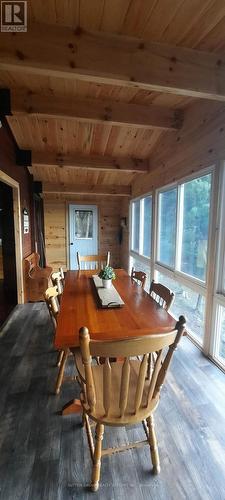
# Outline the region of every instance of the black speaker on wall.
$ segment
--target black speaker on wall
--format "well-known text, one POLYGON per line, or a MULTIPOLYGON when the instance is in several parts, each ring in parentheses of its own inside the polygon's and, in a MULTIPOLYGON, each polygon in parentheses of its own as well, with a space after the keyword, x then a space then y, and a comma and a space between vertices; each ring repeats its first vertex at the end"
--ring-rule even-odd
POLYGON ((12 115, 11 108, 11 101, 10 90, 8 89, 0 89, 0 117, 3 118, 3 117, 12 115))
POLYGON ((33 184, 33 190, 34 194, 38 194, 37 195, 42 193, 42 182, 38 181, 34 181, 33 184))
POLYGON ((17 148, 16 151, 16 164, 19 166, 23 166, 27 167, 32 165, 32 154, 31 150, 25 150, 17 148))

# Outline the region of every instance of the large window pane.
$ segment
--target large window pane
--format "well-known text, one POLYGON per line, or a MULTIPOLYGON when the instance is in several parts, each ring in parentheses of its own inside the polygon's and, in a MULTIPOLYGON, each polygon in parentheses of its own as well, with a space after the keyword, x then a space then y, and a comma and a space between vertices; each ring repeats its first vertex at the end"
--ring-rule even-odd
POLYGON ((133 217, 132 232, 132 250, 139 252, 139 241, 140 221, 140 201, 136 201, 132 203, 133 207, 133 211, 132 213, 133 217))
POLYGON ((202 295, 196 292, 161 273, 157 272, 157 281, 162 283, 169 288, 175 293, 175 299, 172 305, 170 310, 173 315, 178 319, 180 315, 184 315, 186 319, 187 323, 187 329, 201 344, 203 340, 204 331, 205 313, 205 297, 202 295))
POLYGON ((176 221, 177 199, 177 189, 175 188, 168 191, 163 192, 159 194, 159 237, 158 256, 158 260, 162 263, 171 267, 174 268, 175 264, 176 230, 176 221))
POLYGON ((210 200, 211 182, 211 174, 198 178, 184 184, 181 189, 183 188, 183 212, 182 216, 183 222, 182 241, 181 264, 181 271, 205 281, 206 277, 207 249, 209 221, 210 200))
POLYGON ((137 271, 141 271, 146 273, 147 277, 145 285, 145 289, 148 293, 149 292, 150 284, 150 278, 151 280, 150 271, 150 262, 149 265, 144 263, 140 261, 136 258, 130 257, 130 270, 132 267, 137 271))
POLYGON ((145 198, 144 197, 143 204, 144 223, 143 234, 143 255, 149 257, 150 257, 151 253, 151 239, 152 219, 152 197, 150 196, 145 198))

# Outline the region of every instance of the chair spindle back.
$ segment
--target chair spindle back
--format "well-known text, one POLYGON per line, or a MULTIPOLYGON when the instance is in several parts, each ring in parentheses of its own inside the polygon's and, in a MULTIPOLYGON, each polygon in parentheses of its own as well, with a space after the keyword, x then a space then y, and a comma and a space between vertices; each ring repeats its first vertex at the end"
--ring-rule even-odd
POLYGON ((45 301, 49 311, 50 316, 53 322, 55 328, 56 328, 57 322, 57 318, 59 311, 59 307, 58 296, 59 296, 58 292, 58 288, 59 287, 55 286, 54 287, 50 287, 45 291, 44 296, 45 301))
POLYGON ((174 300, 175 295, 174 294, 171 290, 162 284, 160 283, 155 283, 153 279, 150 286, 150 296, 162 307, 167 310, 170 308, 174 300))
POLYGON ((115 400, 118 414, 117 418, 124 418, 129 420, 132 416, 138 419, 141 412, 153 407, 157 404, 162 386, 174 352, 181 337, 184 331, 185 318, 181 315, 176 325, 175 330, 165 333, 121 340, 109 341, 94 341, 90 339, 88 329, 84 327, 80 329, 80 345, 85 374, 85 380, 86 392, 85 396, 91 412, 94 414, 96 405, 98 405, 98 387, 94 382, 94 371, 96 368, 92 363, 92 357, 100 357, 104 358, 104 364, 96 369, 101 369, 101 374, 102 400, 105 414, 104 417, 108 417, 110 413, 110 408, 114 408, 113 412, 115 413, 115 400), (147 378, 148 359, 150 354, 156 352, 156 360, 150 378, 147 378), (120 375, 117 385, 117 394, 111 390, 116 364, 120 375), (123 361, 117 360, 116 363, 109 363, 112 357, 116 358, 123 357, 123 361), (136 356, 141 356, 141 360, 133 360, 136 356), (132 403, 132 413, 130 409, 132 403))
POLYGON ((77 253, 77 257, 78 269, 81 270, 96 270, 101 269, 105 266, 107 265, 108 267, 110 260, 110 251, 109 253, 108 251, 106 255, 91 255, 81 256, 78 251, 77 253))
POLYGON ((146 282, 147 276, 145 272, 141 271, 135 271, 133 267, 132 269, 131 274, 131 279, 137 283, 143 288, 144 288, 146 282))
POLYGON ((63 293, 64 288, 63 287, 63 280, 61 274, 61 272, 55 272, 53 273, 52 273, 51 277, 53 285, 53 286, 57 286, 58 294, 58 298, 59 302, 61 301, 61 297, 63 293))

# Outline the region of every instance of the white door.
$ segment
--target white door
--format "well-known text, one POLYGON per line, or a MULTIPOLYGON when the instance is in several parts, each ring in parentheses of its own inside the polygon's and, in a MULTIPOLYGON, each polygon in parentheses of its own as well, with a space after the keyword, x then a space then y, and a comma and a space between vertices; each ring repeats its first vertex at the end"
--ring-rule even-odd
POLYGON ((97 207, 94 205, 69 205, 69 217, 70 239, 70 270, 78 269, 77 262, 77 251, 82 255, 94 255, 98 253, 98 220, 97 207))

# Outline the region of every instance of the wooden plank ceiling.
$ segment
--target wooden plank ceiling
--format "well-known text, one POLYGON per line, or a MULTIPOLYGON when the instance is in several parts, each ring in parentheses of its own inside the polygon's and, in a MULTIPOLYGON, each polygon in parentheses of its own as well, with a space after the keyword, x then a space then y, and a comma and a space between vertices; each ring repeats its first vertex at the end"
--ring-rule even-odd
MULTIPOLYGON (((114 186, 107 194, 111 194, 118 187, 124 186, 124 194, 128 193, 127 187, 140 175, 139 164, 140 160, 144 160, 143 167, 147 171, 151 155, 158 150, 167 134, 175 134, 175 129, 181 127, 187 110, 199 103, 199 99, 190 94, 177 95, 175 90, 171 93, 159 92, 133 86, 114 84, 86 79, 61 77, 45 72, 35 73, 29 70, 29 60, 27 66, 20 72, 17 67, 3 65, 0 75, 0 88, 9 88, 11 92, 12 109, 13 115, 8 117, 8 122, 20 149, 32 149, 33 158, 38 158, 30 170, 36 179, 53 186, 62 185, 66 190, 68 186, 79 186, 80 192, 82 185, 102 186, 107 190, 107 186, 114 186), (126 124, 126 103, 130 105, 128 114, 129 118, 126 124), (103 116, 100 104, 105 103, 105 112, 103 116), (85 168, 85 158, 89 159, 89 168, 85 168), (145 115, 145 110, 149 111, 149 122, 145 115), (130 168, 131 162, 138 167, 130 168), (110 167, 103 167, 107 163, 110 167)), ((98 31, 121 35, 121 42, 126 36, 140 38, 147 42, 157 42, 217 54, 218 67, 222 66, 225 47, 225 3, 220 0, 69 0, 49 0, 45 2, 41 0, 29 0, 28 5, 28 26, 27 41, 31 24, 37 23, 71 27, 76 30, 98 31)), ((23 35, 18 34, 15 38, 18 43, 23 35)), ((102 193, 102 189, 98 187, 95 192, 102 193)), ((23 58, 20 53, 21 65, 23 58)), ((171 63, 177 62, 171 58, 171 63)))

